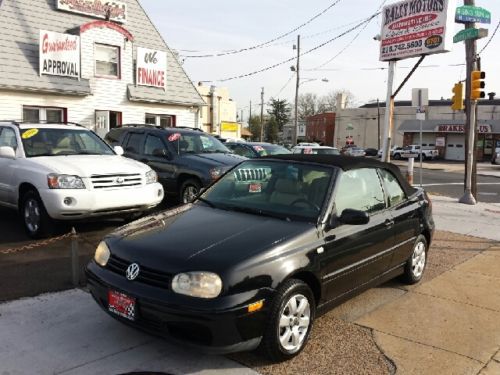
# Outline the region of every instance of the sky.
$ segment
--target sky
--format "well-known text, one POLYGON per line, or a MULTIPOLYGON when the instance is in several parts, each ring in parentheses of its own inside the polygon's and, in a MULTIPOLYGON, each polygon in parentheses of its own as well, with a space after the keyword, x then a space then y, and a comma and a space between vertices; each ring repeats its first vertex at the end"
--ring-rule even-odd
MULTIPOLYGON (((142 5, 164 38, 170 49, 178 52, 184 68, 191 81, 228 88, 231 96, 237 103, 238 114, 243 110, 243 118, 247 120, 250 100, 254 115, 259 111, 261 88, 264 87, 264 101, 268 101, 270 97, 288 100, 292 104, 295 96, 295 73, 289 69, 297 63, 293 60, 258 74, 231 80, 226 79, 254 72, 295 57, 297 52, 292 48, 297 41, 297 34, 301 36, 301 53, 329 42, 300 59, 300 79, 299 94, 312 93, 322 96, 337 90, 348 90, 353 94, 358 106, 374 100, 385 101, 387 89, 387 63, 379 61, 379 43, 372 38, 381 32, 381 14, 369 23, 343 36, 339 36, 377 12, 382 4, 391 4, 397 2, 390 0, 253 0, 214 0, 210 1, 190 0, 140 0, 142 5), (225 56, 200 58, 190 56, 210 55, 253 47, 275 39, 290 32, 290 34, 263 47, 225 56), (296 31, 292 31, 324 11, 325 12, 296 31)), ((452 52, 427 56, 418 69, 398 95, 397 100, 411 100, 411 88, 429 88, 429 99, 451 98, 453 84, 465 77, 465 47, 463 42, 454 44, 452 52)), ((481 55, 482 70, 486 72, 486 92, 497 92, 500 98, 500 29, 481 55)), ((478 0, 475 4, 491 11, 491 24, 478 26, 489 29, 489 36, 478 41, 478 53, 484 47, 500 21, 500 2, 496 0, 478 0)), ((418 60, 414 58, 398 61, 396 70, 395 89, 418 60)), ((460 24, 455 24, 454 34, 464 27, 460 24)), ((463 5, 463 0, 458 0, 456 5, 463 5)))

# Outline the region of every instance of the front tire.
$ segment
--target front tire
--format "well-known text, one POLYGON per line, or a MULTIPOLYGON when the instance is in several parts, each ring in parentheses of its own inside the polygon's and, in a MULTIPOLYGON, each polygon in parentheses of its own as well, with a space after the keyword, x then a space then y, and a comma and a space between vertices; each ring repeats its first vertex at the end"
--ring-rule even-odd
POLYGON ((411 285, 418 283, 422 279, 423 275, 427 262, 427 240, 423 235, 419 235, 416 240, 414 244, 412 254, 407 261, 405 265, 404 273, 402 278, 404 282, 411 285))
POLYGON ((393 159, 398 160, 402 159, 401 158, 401 155, 398 153, 397 153, 393 155, 393 159))
POLYGON ((53 234, 55 228, 54 221, 50 218, 38 193, 34 190, 30 190, 24 194, 21 201, 20 210, 21 217, 25 230, 29 237, 37 239, 38 238, 42 238, 53 234))
POLYGON ((280 361, 287 360, 297 355, 303 350, 310 335, 315 315, 315 300, 312 292, 308 285, 300 280, 294 279, 290 279, 279 288, 270 312, 270 318, 266 327, 261 345, 261 349, 265 352, 270 359, 274 361, 280 361))
POLYGON ((188 179, 182 183, 180 190, 180 202, 183 204, 189 203, 193 201, 199 193, 201 188, 201 185, 199 181, 195 179, 188 179))

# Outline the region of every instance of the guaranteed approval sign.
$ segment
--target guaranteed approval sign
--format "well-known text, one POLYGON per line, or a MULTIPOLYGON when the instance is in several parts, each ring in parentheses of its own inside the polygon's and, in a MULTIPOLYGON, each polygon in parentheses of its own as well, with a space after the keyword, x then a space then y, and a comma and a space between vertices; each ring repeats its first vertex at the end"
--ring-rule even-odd
POLYGON ((455 14, 456 0, 405 0, 384 7, 382 13, 382 22, 380 56, 380 61, 398 60, 423 55, 447 52, 451 50, 453 43, 454 18, 455 14))
POLYGON ((40 75, 52 75, 77 78, 80 78, 80 37, 75 35, 61 33, 43 30, 40 30, 39 39, 39 71, 40 75))

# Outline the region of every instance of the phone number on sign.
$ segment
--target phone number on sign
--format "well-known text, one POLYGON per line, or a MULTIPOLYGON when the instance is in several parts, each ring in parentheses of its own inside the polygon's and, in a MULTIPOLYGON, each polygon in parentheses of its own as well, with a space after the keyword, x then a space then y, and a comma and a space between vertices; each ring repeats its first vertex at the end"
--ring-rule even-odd
POLYGON ((418 41, 414 41, 406 43, 402 43, 394 45, 383 47, 382 48, 382 52, 383 54, 392 53, 398 51, 416 48, 422 46, 422 40, 416 40, 418 41))

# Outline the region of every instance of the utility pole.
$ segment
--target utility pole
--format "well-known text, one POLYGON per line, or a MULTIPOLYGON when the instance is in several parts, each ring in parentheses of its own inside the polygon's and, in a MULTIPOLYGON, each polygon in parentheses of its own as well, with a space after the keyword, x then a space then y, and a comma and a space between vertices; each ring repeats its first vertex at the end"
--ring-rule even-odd
POLYGON ((299 75, 300 69, 300 35, 298 35, 297 38, 297 60, 295 70, 296 68, 296 88, 295 97, 294 120, 294 127, 292 133, 292 145, 295 146, 297 142, 298 115, 298 105, 299 89, 300 73, 299 75))
POLYGON ((249 108, 249 116, 248 123, 250 126, 251 121, 252 111, 252 102, 250 99, 249 108))
MULTIPOLYGON (((473 190, 473 168, 475 156, 475 142, 476 120, 476 108, 477 104, 476 100, 472 100, 471 96, 472 88, 471 73, 476 67, 476 60, 477 50, 476 39, 465 39, 466 59, 466 112, 465 135, 466 152, 465 159, 465 185, 464 194, 459 200, 460 203, 472 205, 476 205, 476 200, 472 192, 473 190)), ((475 0, 464 0, 464 5, 475 6, 475 0)), ((465 24, 465 29, 475 28, 475 23, 469 22, 465 24)))
POLYGON ((377 150, 380 150, 381 144, 380 125, 380 109, 379 100, 377 97, 377 119, 378 139, 378 146, 377 150))
POLYGON ((263 119, 263 115, 264 97, 264 87, 262 87, 261 94, 261 105, 260 124, 260 142, 263 142, 264 128, 263 119))
POLYGON ((392 128, 393 118, 394 102, 394 98, 392 94, 394 77, 396 65, 396 61, 392 59, 389 63, 387 85, 386 107, 385 111, 384 128, 384 139, 382 155, 382 161, 386 162, 390 162, 390 152, 391 146, 392 128))

